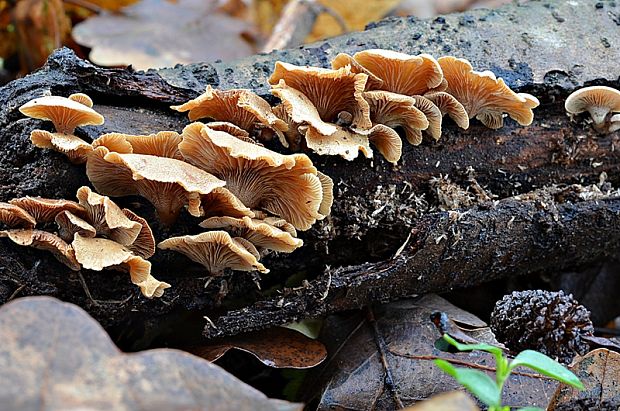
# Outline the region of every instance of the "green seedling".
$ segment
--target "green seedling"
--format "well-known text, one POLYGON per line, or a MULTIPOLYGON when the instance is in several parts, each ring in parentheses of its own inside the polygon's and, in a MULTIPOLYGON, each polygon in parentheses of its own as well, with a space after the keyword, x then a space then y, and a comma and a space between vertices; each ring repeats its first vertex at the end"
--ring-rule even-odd
MULTIPOLYGON (((496 366, 495 381, 487 374, 479 370, 455 367, 447 361, 439 359, 434 361, 437 366, 455 379, 487 406, 489 411, 510 411, 510 407, 502 404, 502 392, 504 384, 513 370, 517 367, 522 366, 533 370, 541 374, 581 390, 585 389, 580 380, 570 371, 561 364, 545 355, 533 350, 527 350, 520 352, 510 363, 501 348, 487 344, 461 344, 445 333, 443 339, 460 351, 471 351, 478 350, 487 352, 495 356, 496 366)), ((542 409, 534 407, 519 408, 519 411, 543 411, 542 409)))

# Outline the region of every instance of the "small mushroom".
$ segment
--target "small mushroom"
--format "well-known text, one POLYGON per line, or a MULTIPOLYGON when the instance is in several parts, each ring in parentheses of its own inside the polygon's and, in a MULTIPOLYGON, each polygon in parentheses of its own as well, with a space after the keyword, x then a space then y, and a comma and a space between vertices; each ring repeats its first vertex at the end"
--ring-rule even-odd
POLYGON ((244 245, 245 241, 240 241, 236 238, 232 238, 226 231, 211 231, 195 235, 189 235, 170 238, 159 243, 158 248, 165 250, 173 250, 182 253, 194 261, 204 266, 211 276, 220 276, 228 269, 239 271, 253 271, 257 270, 263 273, 270 272, 258 260, 256 254, 256 250, 249 249, 244 245))
POLYGON ((110 133, 102 135, 92 143, 93 148, 104 146, 110 151, 125 154, 142 154, 176 159, 180 160, 183 158, 178 150, 178 145, 181 141, 181 137, 178 133, 171 131, 162 131, 156 134, 146 135, 130 135, 119 133, 110 133))
POLYGON ((33 229, 15 229, 0 231, 0 237, 6 237, 18 245, 27 246, 51 252, 56 259, 74 271, 80 270, 80 265, 76 259, 74 252, 71 246, 62 239, 56 235, 45 231, 33 229))
POLYGON ((609 133, 614 132, 618 130, 620 130, 620 114, 615 114, 617 115, 613 115, 610 119, 610 127, 609 125, 608 131, 609 133))
MULTIPOLYGON (((318 171, 317 176, 320 180, 323 192, 323 196, 319 210, 322 215, 327 216, 331 213, 331 208, 334 200, 333 191, 334 184, 332 179, 328 176, 322 172, 318 171)), ((277 227, 281 228, 284 226, 273 224, 277 227)), ((283 228, 285 231, 289 231, 287 229, 283 228)), ((284 223, 288 224, 284 219, 284 223)), ((293 236, 297 236, 294 233, 293 236)))
POLYGON ((91 98, 87 95, 83 93, 77 93, 73 94, 68 97, 69 99, 84 105, 90 108, 94 107, 93 106, 93 102, 91 98))
MULTIPOLYGON (((282 85, 282 79, 285 85, 296 90, 305 96, 312 104, 318 113, 321 120, 328 123, 336 123, 340 112, 349 112, 353 117, 351 127, 361 129, 367 129, 372 126, 369 116, 369 107, 363 96, 368 76, 364 74, 354 74, 348 66, 336 70, 312 67, 303 67, 277 61, 275 65, 274 73, 269 79, 270 85, 282 85)), ((293 114, 293 121, 302 123, 293 114)), ((273 94, 280 96, 272 90, 273 94)), ((303 106, 300 110, 304 110, 303 106)))
POLYGON ((136 222, 138 222, 142 227, 140 232, 133 243, 126 247, 135 254, 143 258, 147 259, 153 256, 155 252, 156 242, 152 231, 147 221, 143 218, 139 216, 129 209, 123 209, 122 211, 129 220, 136 222))
POLYGON ((368 136, 369 140, 387 161, 395 165, 400 159, 402 155, 402 140, 396 131, 389 127, 382 124, 376 124, 370 131, 368 136))
POLYGON ((426 95, 423 96, 429 100, 438 107, 441 112, 442 116, 447 114, 461 129, 468 129, 469 125, 469 117, 467 112, 461 103, 453 96, 443 91, 435 91, 424 94, 426 95))
POLYGON ((111 152, 105 147, 101 146, 94 150, 88 160, 86 169, 88 177, 97 190, 105 195, 114 196, 140 195, 148 200, 155 207, 162 222, 167 225, 173 224, 182 208, 187 205, 189 213, 194 216, 201 216, 201 196, 208 194, 216 187, 223 187, 226 183, 215 176, 185 162, 176 159, 139 154, 128 154, 111 152))
POLYGON ((429 126, 429 121, 425 113, 416 108, 416 99, 412 97, 385 91, 371 91, 364 93, 364 98, 369 102, 371 117, 373 124, 381 124, 393 128, 402 128, 408 141, 414 145, 420 144, 422 140, 420 130, 426 130, 429 126))
POLYGON ((11 228, 24 228, 31 229, 35 227, 36 221, 34 217, 20 207, 16 205, 4 202, 0 202, 0 222, 11 228))
POLYGON ((351 56, 345 53, 339 53, 334 59, 331 64, 333 69, 339 69, 348 66, 353 73, 362 73, 367 75, 368 77, 366 85, 366 90, 380 90, 383 85, 383 80, 361 65, 351 56))
POLYGON ((214 130, 201 123, 192 123, 183 130, 183 141, 178 147, 188 162, 226 181, 226 186, 246 207, 262 209, 284 218, 299 229, 306 230, 317 220, 325 217, 318 212, 323 196, 323 190, 315 168, 309 158, 302 154, 283 155, 260 146, 243 141, 225 132, 214 130))
POLYGON ((58 214, 64 211, 69 211, 80 216, 85 212, 84 208, 77 203, 73 201, 62 199, 50 199, 38 197, 34 197, 26 196, 27 197, 18 198, 10 200, 9 203, 19 207, 33 216, 37 223, 42 223, 53 222, 58 214))
POLYGON ((532 109, 538 106, 539 102, 534 96, 524 93, 516 93, 507 86, 501 78, 497 79, 493 73, 489 71, 480 72, 474 71, 472 66, 467 60, 445 55, 438 60, 448 84, 446 91, 457 99, 463 106, 467 112, 470 119, 475 117, 488 127, 495 129, 503 127, 503 112, 507 114, 521 125, 526 126, 531 124, 533 120, 533 114, 532 109))
POLYGON ((209 229, 224 229, 235 237, 240 237, 245 239, 259 249, 272 250, 280 252, 290 253, 303 245, 303 241, 294 237, 288 232, 277 227, 264 220, 254 219, 247 217, 240 218, 222 217, 212 217, 200 223, 201 227, 209 229))
MULTIPOLYGON (((565 107, 566 111, 571 114, 577 114, 588 111, 594 123, 594 126, 597 131, 604 132, 607 127, 605 125, 611 120, 609 115, 620 111, 620 91, 610 87, 600 86, 593 86, 580 89, 574 92, 565 100, 565 107)), ((610 132, 617 129, 615 125, 613 130, 606 130, 610 132)))
POLYGON ((97 233, 95 228, 87 222, 66 209, 55 216, 55 221, 58 227, 58 235, 65 241, 69 242, 73 240, 75 234, 78 233, 84 237, 95 237, 97 233))
POLYGON ((121 269, 129 272, 132 283, 138 286, 143 295, 148 298, 159 297, 163 295, 165 289, 170 288, 170 284, 155 279, 151 274, 151 263, 141 257, 134 255, 130 250, 114 241, 102 238, 87 238, 76 234, 72 243, 76 258, 83 268, 97 271, 101 271, 106 268, 121 269))
POLYGON ((19 109, 23 114, 33 118, 52 121, 58 134, 73 134, 76 127, 88 125, 100 125, 104 123, 104 118, 85 103, 86 99, 81 95, 73 97, 74 99, 56 96, 47 96, 34 99, 23 105, 19 109))
POLYGON ((80 138, 71 134, 53 133, 42 130, 33 130, 31 133, 30 138, 32 142, 36 147, 41 148, 51 149, 66 155, 69 160, 74 164, 82 164, 86 162, 88 155, 93 151, 93 146, 80 138))
POLYGON ((268 102, 248 89, 220 90, 207 86, 205 93, 194 99, 180 106, 171 106, 172 109, 182 112, 189 111, 189 120, 194 121, 204 118, 208 118, 218 121, 230 122, 251 133, 259 130, 261 125, 270 129, 278 135, 281 140, 283 139, 282 132, 287 130, 288 126, 274 114, 268 102))
POLYGON ((422 54, 415 56, 389 50, 371 49, 356 53, 353 57, 355 61, 384 82, 379 89, 409 96, 419 95, 441 86, 443 78, 442 70, 437 61, 431 56, 427 54, 422 54))
POLYGON ((107 197, 98 194, 92 191, 89 187, 84 186, 77 190, 77 197, 81 206, 85 209, 85 220, 95 228, 97 234, 108 238, 122 245, 129 245, 133 243, 141 232, 142 228, 140 223, 130 220, 114 202, 107 197))
MULTIPOLYGON (((430 100, 423 96, 415 95, 415 106, 426 116, 429 126, 424 131, 430 135, 435 140, 439 140, 442 132, 442 123, 443 117, 440 109, 430 100)), ((416 137, 413 137, 413 141, 421 141, 421 131, 415 129, 411 129, 412 133, 416 137)))

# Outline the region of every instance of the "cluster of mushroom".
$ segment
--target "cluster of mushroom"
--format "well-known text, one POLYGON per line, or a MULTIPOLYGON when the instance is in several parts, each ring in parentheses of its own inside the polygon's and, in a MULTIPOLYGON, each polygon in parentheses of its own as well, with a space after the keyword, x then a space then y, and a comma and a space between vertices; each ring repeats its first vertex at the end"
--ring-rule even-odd
MULTIPOLYGON (((196 217, 208 217, 200 226, 210 229, 220 229, 196 235, 170 238, 160 243, 159 248, 179 251, 205 266, 211 275, 220 275, 227 269, 269 272, 258 260, 268 251, 291 252, 304 243, 297 237, 297 229, 306 230, 329 214, 333 199, 333 184, 330 178, 319 172, 305 154, 282 155, 267 149, 250 138, 250 134, 280 133, 287 126, 274 115, 268 103, 255 94, 243 91, 223 92, 208 90, 212 98, 202 98, 207 102, 222 95, 240 106, 249 108, 249 112, 231 111, 225 117, 243 125, 248 131, 228 122, 192 123, 179 134, 170 130, 147 136, 112 133, 102 135, 90 144, 70 134, 72 142, 81 141, 69 147, 58 144, 53 134, 38 130, 32 132, 31 139, 37 146, 50 148, 63 153, 76 163, 86 162, 86 174, 98 193, 114 197, 140 195, 153 204, 161 221, 168 226, 174 222, 183 208, 196 217), (37 144, 37 136, 45 133, 51 135, 48 145, 37 144)), ((50 120, 60 129, 59 124, 64 124, 64 131, 86 124, 101 124, 103 120, 85 122, 81 114, 85 109, 74 104, 74 99, 52 96, 33 100, 20 108, 23 113, 32 117, 50 120)), ((91 101, 87 96, 80 94, 85 101, 91 101)), ((222 108, 221 99, 216 104, 222 108)))
POLYGON ((572 93, 565 102, 565 109, 571 115, 576 115, 584 112, 588 112, 593 122, 593 126, 595 130, 602 134, 611 133, 620 130, 620 91, 609 87, 601 86, 592 86, 580 89, 572 93))
POLYGON ((13 199, 6 203, 0 203, 0 220, 8 229, 0 231, 0 237, 7 237, 15 243, 21 245, 49 251, 61 262, 76 272, 83 268, 100 271, 107 267, 129 272, 131 281, 138 286, 143 295, 149 298, 162 296, 169 284, 157 280, 150 274, 151 264, 146 260, 154 254, 155 242, 152 232, 147 222, 128 209, 121 209, 108 198, 94 193, 87 187, 81 187, 77 193, 78 203, 69 200, 26 197, 13 199), (38 224, 48 228, 54 221, 56 225, 55 232, 35 228, 38 224))

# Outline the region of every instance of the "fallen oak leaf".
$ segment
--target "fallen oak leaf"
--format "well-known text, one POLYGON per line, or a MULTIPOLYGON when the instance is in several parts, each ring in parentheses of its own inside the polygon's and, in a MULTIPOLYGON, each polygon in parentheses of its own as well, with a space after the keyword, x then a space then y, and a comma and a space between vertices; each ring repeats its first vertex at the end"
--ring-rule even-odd
POLYGON ((182 351, 166 349, 158 349, 129 354, 122 353, 114 345, 100 325, 77 306, 48 297, 27 297, 10 302, 0 308, 0 357, 3 365, 0 369, 0 381, 11 381, 11 384, 0 384, 0 402, 2 408, 26 411, 44 409, 51 411, 74 409, 130 411, 138 409, 151 410, 301 410, 303 405, 270 399, 217 366, 182 351))
POLYGON ((274 368, 282 368, 305 369, 315 367, 324 361, 327 356, 326 347, 320 342, 307 337, 301 333, 287 328, 278 327, 271 329, 254 332, 224 339, 208 345, 188 348, 187 351, 213 362, 217 360, 232 349, 240 350, 251 354, 264 364, 274 368))

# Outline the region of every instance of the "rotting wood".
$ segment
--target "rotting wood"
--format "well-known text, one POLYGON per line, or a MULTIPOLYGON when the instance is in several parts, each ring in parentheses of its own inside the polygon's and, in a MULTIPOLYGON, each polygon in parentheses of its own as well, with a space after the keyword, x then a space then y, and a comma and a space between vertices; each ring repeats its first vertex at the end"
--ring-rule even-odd
MULTIPOLYGON (((391 19, 375 24, 373 29, 290 50, 255 56, 236 63, 197 64, 144 73, 98 68, 78 59, 67 49, 56 52, 43 70, 0 89, 0 188, 0 201, 22 195, 73 198, 78 187, 88 183, 83 168, 74 166, 55 153, 31 147, 28 133, 43 123, 23 119, 16 107, 45 92, 62 95, 78 91, 90 93, 107 124, 80 130, 81 136, 91 139, 105 132, 149 133, 166 129, 181 130, 188 120, 166 108, 197 96, 207 84, 217 87, 249 87, 266 96, 268 78, 275 60, 323 66, 339 52, 353 53, 363 48, 382 47, 411 53, 452 54, 469 58, 478 69, 492 69, 512 87, 535 94, 543 102, 531 127, 517 127, 510 120, 502 130, 487 130, 476 122, 465 133, 448 123, 441 141, 413 147, 406 144, 402 162, 395 168, 379 158, 347 162, 339 158, 313 158, 318 167, 336 181, 336 200, 331 219, 303 235, 307 245, 290 258, 276 257, 269 261, 272 274, 264 280, 283 278, 293 269, 314 274, 308 287, 220 316, 212 308, 216 288, 203 290, 204 279, 194 278, 187 262, 158 253, 153 261, 157 277, 172 284, 174 292, 155 302, 128 293, 129 286, 110 273, 84 273, 84 279, 93 299, 106 302, 93 305, 76 275, 66 272, 47 255, 0 242, 0 301, 4 301, 23 285, 18 295, 49 294, 82 305, 107 327, 123 328, 132 319, 156 329, 161 316, 180 310, 199 311, 213 319, 218 329, 208 328, 207 336, 226 335, 363 305, 369 301, 394 299, 404 295, 469 286, 495 278, 557 269, 598 259, 618 244, 620 220, 618 198, 554 203, 559 213, 541 210, 538 200, 519 201, 505 198, 552 184, 598 183, 603 171, 613 185, 620 183, 620 136, 598 136, 583 123, 571 123, 563 110, 563 99, 572 89, 591 83, 620 86, 620 44, 606 47, 597 40, 604 36, 610 43, 616 42, 620 8, 607 3, 599 10, 592 1, 551 1, 547 5, 537 2, 490 11, 478 11, 430 20, 391 19), (437 211, 428 180, 447 174, 455 183, 467 186, 475 173, 476 182, 502 201, 495 206, 491 202, 461 211, 461 219, 450 223, 450 213, 437 211), (477 233, 496 240, 483 247, 466 222, 487 231, 477 233), (578 42, 564 45, 557 43, 580 36, 593 39, 585 52, 578 42), (497 228, 500 221, 509 224, 523 223, 519 236, 511 230, 497 228), (547 240, 544 251, 528 250, 531 245, 539 246, 541 239, 547 240), (462 238, 455 244, 452 230, 461 227, 462 238), (404 244, 396 260, 389 258, 404 244), (571 244, 581 244, 580 248, 567 250, 571 244), (587 245, 579 235, 592 239, 587 245)), ((195 221, 184 217, 170 233, 153 224, 158 239, 195 229, 195 221)), ((254 282, 238 275, 230 295, 247 295, 254 282)), ((153 221, 149 206, 139 203, 141 213, 153 221)))

